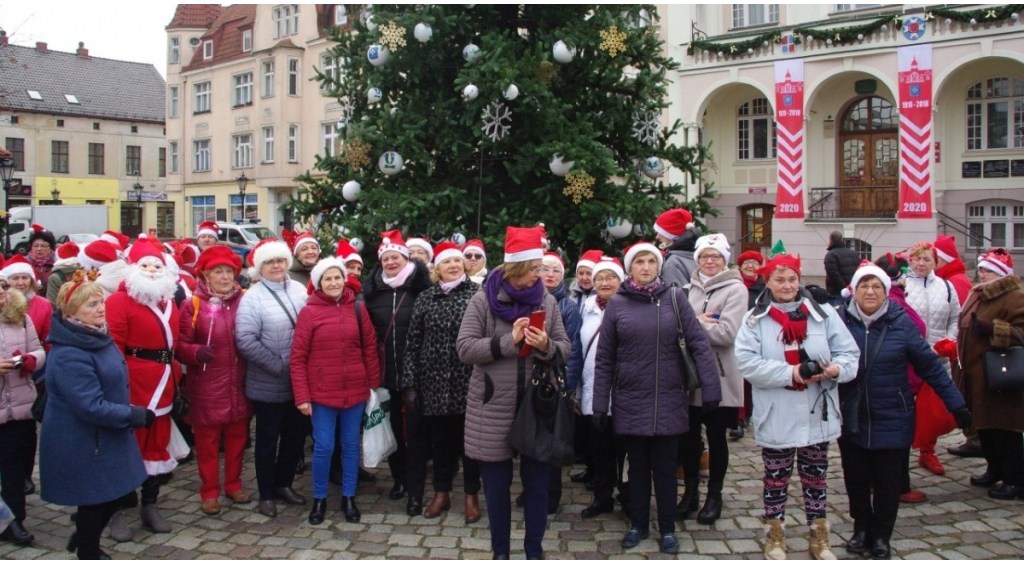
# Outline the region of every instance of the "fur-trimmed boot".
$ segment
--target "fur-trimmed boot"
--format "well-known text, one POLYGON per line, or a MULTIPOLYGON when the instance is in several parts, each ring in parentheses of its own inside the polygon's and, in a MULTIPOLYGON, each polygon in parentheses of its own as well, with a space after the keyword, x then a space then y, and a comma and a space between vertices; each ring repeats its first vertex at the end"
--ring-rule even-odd
POLYGON ((787 556, 784 531, 784 525, 782 519, 770 519, 766 521, 767 529, 764 551, 765 560, 786 560, 787 556))
POLYGON ((813 557, 818 560, 836 560, 838 559, 831 547, 829 537, 829 526, 825 517, 813 520, 810 528, 809 541, 809 550, 813 557))

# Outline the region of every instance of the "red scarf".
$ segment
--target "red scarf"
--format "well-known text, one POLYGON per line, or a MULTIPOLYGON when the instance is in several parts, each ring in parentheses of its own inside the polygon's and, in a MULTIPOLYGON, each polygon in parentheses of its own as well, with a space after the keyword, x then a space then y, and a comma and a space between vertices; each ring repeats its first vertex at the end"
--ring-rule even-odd
POLYGON ((596 299, 596 304, 602 312, 603 311, 604 311, 609 300, 603 299, 601 297, 597 296, 596 299))
MULTIPOLYGON (((779 338, 784 344, 786 362, 791 366, 799 365, 801 361, 800 354, 800 346, 807 336, 807 319, 810 312, 805 304, 801 304, 799 308, 792 312, 785 312, 773 306, 768 309, 769 316, 782 326, 779 338)), ((785 388, 798 391, 806 390, 806 385, 794 384, 785 388)))

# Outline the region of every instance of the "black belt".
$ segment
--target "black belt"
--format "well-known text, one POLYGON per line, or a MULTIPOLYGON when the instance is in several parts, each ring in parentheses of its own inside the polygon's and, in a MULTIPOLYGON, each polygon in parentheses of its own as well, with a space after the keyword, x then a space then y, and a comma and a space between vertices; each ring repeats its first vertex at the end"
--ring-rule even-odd
POLYGON ((173 360, 173 350, 167 349, 145 349, 134 347, 126 347, 125 351, 126 355, 164 364, 170 364, 173 360))

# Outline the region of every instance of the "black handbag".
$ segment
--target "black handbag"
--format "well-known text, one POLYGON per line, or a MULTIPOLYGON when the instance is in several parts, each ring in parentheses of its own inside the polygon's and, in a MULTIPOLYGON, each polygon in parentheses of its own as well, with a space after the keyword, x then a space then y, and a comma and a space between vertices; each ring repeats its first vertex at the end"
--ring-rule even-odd
POLYGON ((885 338, 888 328, 888 323, 883 327, 871 357, 866 359, 862 353, 860 358, 861 362, 860 370, 855 380, 847 385, 846 389, 852 388, 852 392, 844 394, 842 388, 840 394, 841 431, 844 436, 856 435, 860 433, 859 426, 860 416, 864 408, 865 390, 865 381, 869 376, 875 359, 885 338))
POLYGON ((558 467, 570 465, 574 462, 574 407, 565 385, 566 368, 558 350, 551 362, 534 361, 530 380, 525 379, 525 359, 519 359, 519 374, 520 390, 518 406, 509 437, 512 448, 521 454, 543 463, 558 467))
POLYGON ((190 402, 187 397, 183 392, 180 385, 179 385, 176 391, 172 404, 171 414, 173 419, 181 419, 189 413, 190 409, 190 402))
POLYGON ((40 381, 35 383, 37 395, 30 408, 30 412, 34 420, 39 423, 42 423, 44 415, 47 396, 46 391, 45 382, 41 379, 40 381))
MULTIPOLYGON (((987 386, 990 392, 999 393, 1018 393, 1024 391, 1024 347, 1016 346, 1003 349, 995 349, 985 352, 984 359, 984 367, 987 386)), ((1018 337, 1024 344, 1024 338, 1018 337)))
POLYGON ((698 390, 701 384, 697 373, 697 369, 692 356, 689 351, 685 338, 677 297, 677 293, 675 288, 670 288, 671 299, 673 308, 677 319, 677 337, 682 359, 683 379, 684 386, 686 391, 691 391, 698 390))

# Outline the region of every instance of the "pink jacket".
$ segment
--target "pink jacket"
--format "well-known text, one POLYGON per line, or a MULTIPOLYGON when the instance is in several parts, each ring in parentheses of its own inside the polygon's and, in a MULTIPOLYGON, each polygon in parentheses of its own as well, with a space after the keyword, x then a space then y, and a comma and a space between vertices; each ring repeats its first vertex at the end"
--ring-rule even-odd
MULTIPOLYGON (((24 296, 16 290, 9 289, 7 295, 7 303, 0 312, 0 358, 12 358, 17 350, 22 356, 35 358, 36 370, 43 367, 46 355, 40 344, 32 319, 26 315, 28 307, 24 296)), ((30 371, 23 368, 3 374, 0 378, 0 425, 10 421, 31 419, 30 408, 37 395, 30 371)))

